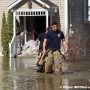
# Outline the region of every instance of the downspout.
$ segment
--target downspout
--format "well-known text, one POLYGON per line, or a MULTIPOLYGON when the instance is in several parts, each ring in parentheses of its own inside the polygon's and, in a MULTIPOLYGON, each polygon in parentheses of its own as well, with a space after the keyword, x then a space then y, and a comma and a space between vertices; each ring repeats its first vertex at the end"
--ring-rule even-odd
POLYGON ((47 32, 48 24, 48 11, 46 11, 46 30, 47 32))
POLYGON ((68 43, 68 0, 64 0, 64 13, 65 17, 64 15, 65 25, 65 29, 64 33, 67 41, 68 43))

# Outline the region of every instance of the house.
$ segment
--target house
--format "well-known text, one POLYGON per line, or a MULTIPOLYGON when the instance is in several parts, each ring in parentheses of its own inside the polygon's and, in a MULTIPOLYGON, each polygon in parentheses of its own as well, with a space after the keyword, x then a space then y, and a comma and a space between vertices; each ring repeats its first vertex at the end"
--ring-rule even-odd
MULTIPOLYGON (((18 21, 22 30, 23 33, 24 31, 24 45, 30 38, 30 32, 34 30, 38 33, 42 32, 47 30, 47 29, 53 21, 57 21, 59 25, 59 26, 64 33, 69 46, 69 51, 70 59, 86 59, 86 57, 88 57, 90 53, 90 45, 89 41, 90 35, 89 37, 90 29, 89 31, 90 27, 89 23, 90 19, 89 10, 89 6, 90 0, 2 0, 4 1, 0 1, 0 22, 2 18, 2 14, 4 10, 7 13, 8 10, 11 10, 13 13, 13 35, 12 42, 11 40, 9 47, 10 45, 10 57, 12 57, 18 54, 20 54, 21 49, 20 46, 20 35, 17 36, 16 33, 16 21, 18 21)), ((1 21, 0 23, 0 31, 1 29, 1 21)), ((0 43, 0 47, 1 49, 1 45, 0 43)))

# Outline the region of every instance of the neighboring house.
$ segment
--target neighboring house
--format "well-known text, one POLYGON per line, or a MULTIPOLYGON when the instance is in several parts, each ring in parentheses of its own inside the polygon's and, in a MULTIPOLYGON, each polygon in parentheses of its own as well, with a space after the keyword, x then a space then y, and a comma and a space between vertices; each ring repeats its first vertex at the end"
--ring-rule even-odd
MULTIPOLYGON (((3 0, 4 1, 0 1, 0 22, 2 18, 2 14, 4 10, 6 13, 9 9, 13 11, 13 37, 11 42, 9 46, 10 46, 10 56, 15 56, 16 54, 20 54, 21 49, 20 48, 20 36, 16 36, 16 21, 18 21, 20 25, 20 27, 24 33, 24 43, 26 43, 26 41, 30 39, 30 37, 31 31, 35 30, 38 34, 39 33, 43 31, 47 31, 46 30, 50 25, 53 21, 57 21, 59 25, 60 27, 61 25, 61 30, 63 31, 68 42, 69 47, 69 51, 70 59, 81 59, 79 58, 85 59, 88 55, 89 57, 90 51, 90 45, 89 41, 90 35, 89 37, 90 29, 90 25, 89 23, 90 19, 88 10, 90 10, 86 7, 89 7, 89 3, 90 0, 3 0), (89 1, 87 2, 85 1, 89 1), (27 35, 26 33, 27 31, 27 35)), ((0 23, 0 31, 1 29, 1 21, 0 23)))
POLYGON ((68 0, 69 4, 68 3, 69 9, 69 19, 68 26, 69 24, 68 28, 69 36, 68 40, 69 46, 70 50, 69 48, 69 54, 72 59, 81 59, 86 60, 88 59, 89 61, 90 53, 90 0, 68 0))

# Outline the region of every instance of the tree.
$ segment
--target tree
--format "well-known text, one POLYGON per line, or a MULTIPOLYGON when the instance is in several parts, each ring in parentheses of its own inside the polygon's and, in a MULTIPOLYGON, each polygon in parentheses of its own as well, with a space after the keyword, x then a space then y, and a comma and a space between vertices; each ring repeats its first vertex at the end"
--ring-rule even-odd
POLYGON ((3 55, 5 56, 9 54, 9 44, 12 38, 13 33, 12 28, 13 30, 13 15, 11 11, 8 11, 7 22, 6 24, 6 20, 5 13, 3 13, 2 26, 1 35, 1 39, 3 50, 3 55))
MULTIPOLYGON (((3 54, 4 56, 9 55, 9 43, 11 42, 13 34, 13 14, 9 9, 7 17, 7 23, 6 20, 5 13, 3 13, 2 26, 1 35, 1 39, 3 50, 3 54)), ((18 21, 16 23, 16 35, 19 35, 21 32, 20 25, 18 21)))
POLYGON ((13 34, 13 14, 9 9, 7 17, 7 46, 8 44, 7 49, 7 54, 9 54, 9 43, 11 42, 13 34))
POLYGON ((6 20, 5 13, 3 13, 2 23, 1 36, 1 41, 3 50, 2 53, 3 55, 7 55, 7 29, 6 31, 7 27, 6 20))
POLYGON ((8 13, 7 22, 7 34, 8 44, 9 44, 12 38, 13 34, 13 14, 9 9, 8 13))

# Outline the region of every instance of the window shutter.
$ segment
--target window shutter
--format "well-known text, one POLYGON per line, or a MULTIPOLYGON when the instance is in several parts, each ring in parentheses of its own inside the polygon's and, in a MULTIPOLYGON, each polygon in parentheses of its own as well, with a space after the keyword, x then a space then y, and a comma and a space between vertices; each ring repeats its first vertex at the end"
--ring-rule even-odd
POLYGON ((89 23, 90 21, 90 0, 84 0, 84 21, 85 23, 89 23))

